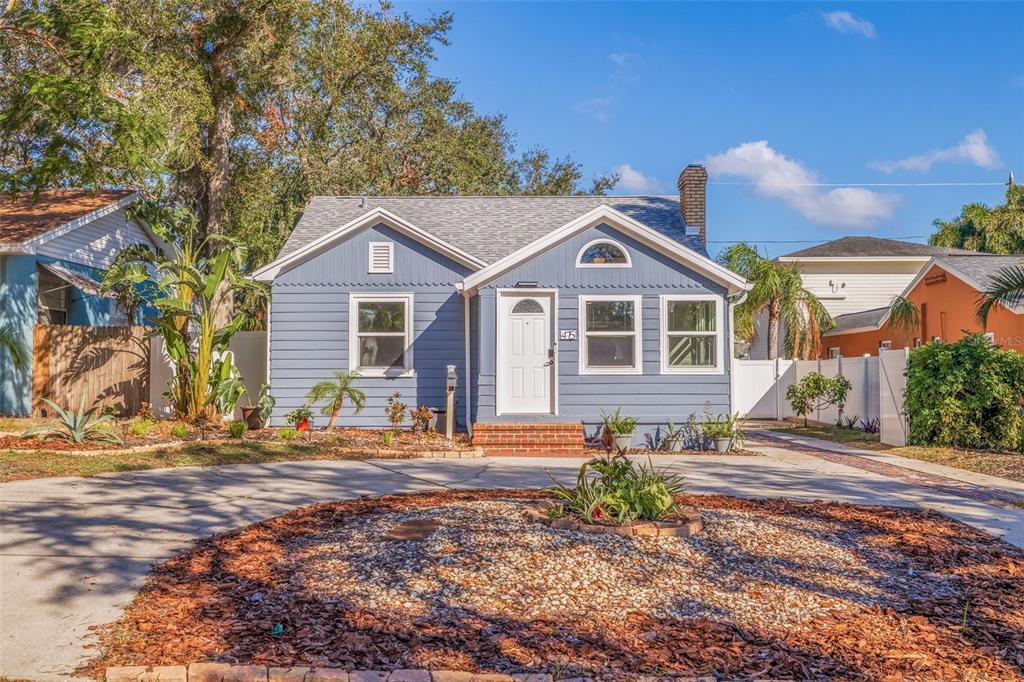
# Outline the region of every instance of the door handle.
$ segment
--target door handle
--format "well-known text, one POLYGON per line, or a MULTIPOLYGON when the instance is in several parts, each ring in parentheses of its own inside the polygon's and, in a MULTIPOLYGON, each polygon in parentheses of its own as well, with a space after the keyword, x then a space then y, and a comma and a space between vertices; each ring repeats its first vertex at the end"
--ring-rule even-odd
POLYGON ((553 365, 554 361, 554 349, 550 348, 548 350, 548 360, 544 364, 544 366, 549 366, 553 365))

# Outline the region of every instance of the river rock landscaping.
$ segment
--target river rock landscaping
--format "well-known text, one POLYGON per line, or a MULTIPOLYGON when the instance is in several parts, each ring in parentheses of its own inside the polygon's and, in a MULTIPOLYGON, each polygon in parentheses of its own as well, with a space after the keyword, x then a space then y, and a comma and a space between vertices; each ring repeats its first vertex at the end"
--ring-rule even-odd
POLYGON ((933 512, 880 507, 683 495, 676 502, 702 519, 703 531, 690 538, 593 534, 536 523, 526 512, 551 496, 551 492, 503 490, 414 494, 315 505, 195 544, 194 548, 159 566, 119 621, 99 629, 104 650, 87 671, 99 677, 107 666, 211 661, 244 664, 386 670, 417 668, 630 679, 642 675, 712 676, 721 679, 798 679, 1024 680, 1024 552, 933 512))

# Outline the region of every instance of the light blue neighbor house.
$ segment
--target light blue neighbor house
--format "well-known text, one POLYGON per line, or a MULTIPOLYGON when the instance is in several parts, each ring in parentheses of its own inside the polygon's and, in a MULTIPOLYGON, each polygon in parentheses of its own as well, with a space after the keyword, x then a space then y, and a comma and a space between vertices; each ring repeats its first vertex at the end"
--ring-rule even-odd
MULTIPOLYGON (((49 190, 35 196, 24 194, 12 199, 8 196, 0 197, 0 324, 13 324, 31 345, 35 325, 70 325, 113 326, 131 323, 112 300, 100 295, 100 280, 120 249, 131 244, 142 243, 158 247, 163 244, 146 226, 128 217, 125 210, 141 196, 129 191, 49 190)), ((32 370, 22 371, 15 368, 7 355, 0 349, 0 414, 16 416, 30 414, 32 401, 32 370)))
POLYGON ((286 413, 304 404, 310 386, 337 370, 358 370, 368 401, 361 415, 345 409, 340 423, 355 426, 384 426, 386 399, 396 391, 409 406, 444 407, 447 365, 454 365, 458 380, 457 424, 462 429, 530 433, 523 425, 564 426, 581 434, 617 408, 641 421, 636 439, 671 420, 680 424, 709 401, 715 413, 732 411, 732 307, 750 286, 743 278, 708 258, 706 247, 706 170, 690 165, 679 176, 680 196, 459 197, 313 197, 277 259, 253 274, 271 286, 268 356, 271 389, 278 401, 271 423, 282 424, 286 413))

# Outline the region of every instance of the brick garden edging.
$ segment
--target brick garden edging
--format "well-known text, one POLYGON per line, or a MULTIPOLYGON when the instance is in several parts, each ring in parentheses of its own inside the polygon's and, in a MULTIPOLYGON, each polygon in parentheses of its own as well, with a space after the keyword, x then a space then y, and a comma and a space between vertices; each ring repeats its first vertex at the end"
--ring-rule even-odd
MULTIPOLYGON (((188 665, 164 666, 128 666, 106 668, 105 682, 554 682, 552 675, 539 673, 511 674, 475 673, 445 670, 408 669, 392 671, 357 670, 350 671, 338 668, 287 667, 270 667, 259 665, 234 665, 215 663, 193 663, 188 665)), ((693 678, 641 676, 639 681, 714 682, 712 677, 693 678)), ((592 682, 592 678, 559 678, 557 682, 592 682)))

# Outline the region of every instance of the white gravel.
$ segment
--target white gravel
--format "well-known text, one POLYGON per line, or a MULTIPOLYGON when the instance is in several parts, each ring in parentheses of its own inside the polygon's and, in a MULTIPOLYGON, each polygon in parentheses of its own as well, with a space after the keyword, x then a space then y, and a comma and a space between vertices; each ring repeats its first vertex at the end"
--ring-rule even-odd
POLYGON ((791 517, 774 517, 737 511, 701 511, 705 531, 693 538, 627 537, 552 529, 522 518, 526 502, 517 500, 456 503, 430 509, 362 515, 350 518, 329 536, 305 541, 296 554, 297 578, 322 598, 343 600, 359 608, 392 610, 410 619, 446 611, 530 620, 547 619, 625 618, 632 611, 658 617, 705 618, 780 632, 808 618, 857 603, 901 607, 909 598, 954 590, 955 586, 936 576, 918 571, 900 555, 858 550, 857 535, 836 524, 791 517), (390 540, 382 537, 401 523, 418 519, 436 519, 442 524, 424 540, 390 540))

